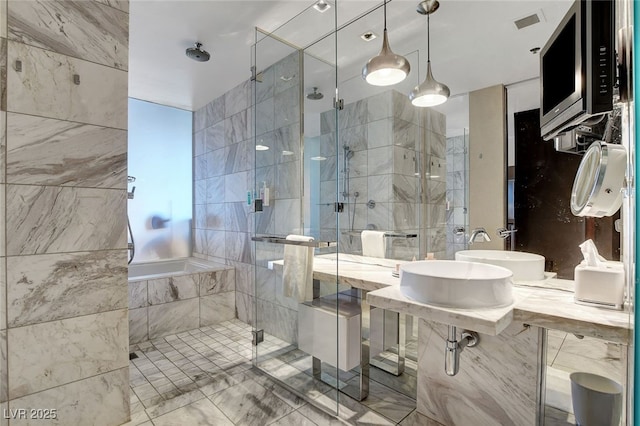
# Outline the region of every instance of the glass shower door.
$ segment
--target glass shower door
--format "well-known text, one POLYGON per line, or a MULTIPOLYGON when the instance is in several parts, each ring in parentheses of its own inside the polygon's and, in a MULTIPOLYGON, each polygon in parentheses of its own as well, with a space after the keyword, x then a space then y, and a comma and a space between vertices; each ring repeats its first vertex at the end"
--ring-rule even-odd
MULTIPOLYGON (((253 292, 250 296, 254 329, 254 365, 293 392, 326 411, 337 414, 337 368, 339 364, 337 292, 338 275, 336 237, 335 191, 324 192, 327 188, 320 185, 320 176, 337 175, 335 162, 327 161, 323 153, 334 140, 324 141, 317 137, 322 116, 313 108, 332 99, 319 94, 335 92, 335 49, 331 43, 323 44, 322 59, 306 52, 304 48, 322 35, 335 30, 335 12, 319 14, 311 6, 271 34, 256 28, 256 42, 253 49, 253 120, 255 156, 252 181, 246 197, 253 216, 253 292)), ((335 115, 322 117, 327 126, 336 119, 335 115)))

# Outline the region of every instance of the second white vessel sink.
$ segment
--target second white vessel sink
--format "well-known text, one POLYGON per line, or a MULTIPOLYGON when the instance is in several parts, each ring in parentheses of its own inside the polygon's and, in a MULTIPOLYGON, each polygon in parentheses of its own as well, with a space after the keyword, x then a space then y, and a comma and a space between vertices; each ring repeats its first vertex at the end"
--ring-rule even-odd
POLYGON ((494 308, 508 305, 513 302, 512 287, 512 272, 502 267, 486 264, 461 261, 441 260, 428 260, 407 263, 400 267, 401 272, 400 289, 401 293, 408 298, 423 303, 446 307, 463 309, 480 308, 494 308))
POLYGON ((544 269, 545 265, 545 259, 543 256, 531 253, 514 251, 488 250, 465 250, 456 252, 455 257, 456 260, 485 263, 503 267, 508 269, 513 272, 513 281, 536 281, 545 279, 544 269))

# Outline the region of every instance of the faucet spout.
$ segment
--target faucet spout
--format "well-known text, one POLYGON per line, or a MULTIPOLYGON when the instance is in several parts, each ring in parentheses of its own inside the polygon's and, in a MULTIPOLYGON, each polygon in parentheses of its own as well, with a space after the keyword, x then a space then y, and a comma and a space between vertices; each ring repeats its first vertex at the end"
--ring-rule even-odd
POLYGON ((492 240, 491 239, 485 228, 482 227, 473 229, 469 240, 468 244, 471 245, 475 242, 489 242, 492 240))

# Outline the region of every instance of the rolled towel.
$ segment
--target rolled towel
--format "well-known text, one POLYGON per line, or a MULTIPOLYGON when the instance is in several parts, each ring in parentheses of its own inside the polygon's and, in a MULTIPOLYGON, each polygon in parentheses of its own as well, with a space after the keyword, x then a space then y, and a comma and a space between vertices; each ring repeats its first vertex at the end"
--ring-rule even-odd
POLYGON ((385 232, 381 231, 363 230, 361 233, 362 250, 363 256, 383 258, 387 257, 386 256, 386 249, 385 232))
MULTIPOLYGON (((313 299, 313 260, 314 254, 313 247, 286 244, 284 250, 283 283, 283 292, 285 297, 295 298, 299 302, 309 301, 313 299)), ((312 237, 291 234, 286 237, 287 240, 309 242, 315 239, 312 237)))

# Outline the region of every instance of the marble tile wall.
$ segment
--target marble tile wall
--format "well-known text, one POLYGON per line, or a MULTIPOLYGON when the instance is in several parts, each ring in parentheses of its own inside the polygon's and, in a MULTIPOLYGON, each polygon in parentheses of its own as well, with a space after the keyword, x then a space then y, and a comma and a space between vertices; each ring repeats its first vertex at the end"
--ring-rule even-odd
MULTIPOLYGON (((82 424, 90 419, 94 424, 117 425, 129 420, 126 224, 127 86, 129 16, 127 0, 103 0, 87 2, 44 1, 22 2, 0 0, 0 203, 0 401, 3 408, 40 407, 56 408, 60 424, 82 424)), ((10 421, 14 424, 30 424, 34 421, 10 421)))
MULTIPOLYGON (((254 300, 260 303, 259 327, 272 334, 293 341, 297 333, 292 332, 290 322, 296 318, 296 311, 274 296, 276 282, 271 271, 266 268, 268 260, 282 259, 282 248, 275 249, 268 244, 254 244, 251 240, 252 233, 284 235, 301 232, 300 195, 300 103, 299 54, 295 52, 263 70, 263 81, 252 86, 252 82, 246 81, 194 112, 194 256, 224 263, 235 268, 235 298, 230 300, 227 292, 200 298, 201 320, 206 317, 201 311, 233 314, 243 321, 253 323, 254 300), (251 206, 247 204, 247 192, 258 193, 263 181, 270 189, 270 205, 264 207, 262 212, 253 212, 251 206), (257 151, 254 144, 269 146, 269 150, 257 151), (260 283, 257 294, 254 286, 254 280, 260 283), (288 79, 275 78, 276 74, 288 79)), ((136 335, 145 336, 141 329, 136 335)), ((149 330, 153 327, 149 316, 149 330)))
POLYGON ((466 191, 468 190, 466 180, 468 175, 467 146, 467 137, 463 135, 452 137, 446 139, 446 161, 447 167, 446 182, 446 254, 448 259, 454 259, 455 252, 466 249, 467 247, 465 235, 454 235, 454 228, 461 227, 468 230, 467 201, 466 191))
MULTIPOLYGON (((425 256, 427 252, 434 252, 439 259, 445 256, 444 234, 445 174, 445 116, 431 109, 417 110, 404 94, 392 90, 346 105, 339 115, 340 139, 339 147, 348 146, 355 154, 348 160, 350 197, 344 213, 339 218, 341 252, 358 254, 362 253, 360 237, 345 233, 349 230, 376 229, 419 234, 419 239, 389 239, 388 257, 410 260, 425 256), (374 209, 366 207, 370 199, 376 202, 374 209), (354 203, 353 196, 354 192, 360 193, 354 203)), ((335 151, 335 127, 332 110, 321 114, 321 141, 321 155, 328 157, 321 166, 321 190, 320 225, 322 229, 334 234, 336 229, 332 204, 336 198, 336 186, 341 193, 344 187, 344 175, 335 171, 344 169, 344 150, 335 151)))

